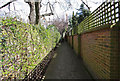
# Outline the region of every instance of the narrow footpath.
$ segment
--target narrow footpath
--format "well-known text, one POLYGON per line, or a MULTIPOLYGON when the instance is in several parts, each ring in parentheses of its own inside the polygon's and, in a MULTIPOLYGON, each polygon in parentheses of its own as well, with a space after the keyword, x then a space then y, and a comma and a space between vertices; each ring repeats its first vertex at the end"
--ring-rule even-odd
POLYGON ((80 58, 78 58, 73 50, 69 45, 69 44, 65 42, 63 43, 57 48, 54 56, 52 60, 49 65, 45 74, 45 79, 92 79, 90 75, 87 70, 86 70, 82 61, 80 58))

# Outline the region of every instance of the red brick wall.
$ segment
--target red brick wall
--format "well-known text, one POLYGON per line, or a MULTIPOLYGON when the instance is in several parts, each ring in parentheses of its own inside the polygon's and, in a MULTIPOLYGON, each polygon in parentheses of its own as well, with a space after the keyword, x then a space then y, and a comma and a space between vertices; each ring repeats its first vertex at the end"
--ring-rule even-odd
POLYGON ((74 37, 73 41, 74 39, 73 43, 73 47, 76 53, 78 54, 78 35, 74 35, 74 37))
POLYGON ((112 28, 111 33, 111 57, 110 62, 111 60, 110 64, 111 62, 110 66, 111 64, 111 69, 110 67, 111 71, 111 78, 114 79, 118 79, 119 78, 120 80, 120 74, 119 76, 120 72, 120 67, 119 66, 120 62, 119 58, 120 60, 120 33, 119 35, 120 31, 120 23, 119 25, 120 22, 119 22, 112 28))
POLYGON ((72 48, 72 36, 70 36, 70 44, 72 48))
MULTIPOLYGON (((118 43, 119 47, 118 51, 120 54, 120 30, 119 33, 119 37, 118 35, 119 41, 118 43)), ((120 55, 118 55, 119 61, 119 65, 118 63, 119 67, 117 68, 120 68, 120 59, 120 55)), ((119 70, 119 79, 120 77, 120 69, 119 70)))
MULTIPOLYGON (((91 73, 92 74, 93 74, 99 79, 116 79, 120 78, 120 53, 119 55, 120 51, 120 30, 118 26, 120 26, 120 25, 116 25, 112 28, 106 28, 94 31, 88 33, 80 34, 78 39, 78 35, 74 35, 73 38, 74 42, 73 40, 73 47, 76 53, 78 53, 79 50, 79 55, 82 57, 83 61, 84 62, 91 73)), ((69 36, 70 42, 71 47, 72 45, 72 36, 69 36)))
POLYGON ((69 44, 69 36, 67 36, 67 41, 69 44))
POLYGON ((98 79, 110 79, 110 58, 111 46, 110 29, 105 29, 97 31, 96 31, 84 34, 81 35, 81 55, 83 59, 83 60, 90 68, 96 75, 98 77, 100 78, 98 79))

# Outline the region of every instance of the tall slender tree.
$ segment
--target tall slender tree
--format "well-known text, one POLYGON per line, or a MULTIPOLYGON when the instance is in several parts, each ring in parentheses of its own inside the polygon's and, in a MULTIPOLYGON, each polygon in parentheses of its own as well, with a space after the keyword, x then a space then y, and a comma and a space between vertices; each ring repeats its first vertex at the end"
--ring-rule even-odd
POLYGON ((72 27, 74 32, 72 33, 77 34, 77 22, 78 24, 76 16, 74 13, 74 12, 73 10, 72 19, 72 27))
POLYGON ((79 9, 77 9, 76 16, 78 23, 79 24, 87 17, 89 16, 91 12, 90 11, 90 10, 85 8, 84 5, 85 4, 81 4, 79 9))

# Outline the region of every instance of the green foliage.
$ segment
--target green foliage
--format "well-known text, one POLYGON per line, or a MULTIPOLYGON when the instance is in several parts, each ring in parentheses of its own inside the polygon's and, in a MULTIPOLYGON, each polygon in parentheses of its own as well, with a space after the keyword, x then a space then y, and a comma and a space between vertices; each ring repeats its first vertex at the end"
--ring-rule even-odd
POLYGON ((78 23, 76 15, 75 16, 73 11, 72 20, 72 27, 74 31, 72 32, 75 34, 77 34, 77 25, 78 23))
POLYGON ((91 12, 89 11, 91 10, 85 9, 84 4, 81 4, 79 9, 77 9, 76 17, 79 25, 85 18, 89 16, 91 12))
POLYGON ((77 9, 76 15, 73 11, 72 17, 73 18, 69 19, 69 26, 68 24, 70 30, 72 27, 73 31, 72 33, 75 34, 79 33, 78 32, 78 26, 85 18, 89 16, 91 12, 89 11, 91 10, 85 9, 84 4, 81 4, 79 9, 77 9))
POLYGON ((16 18, 5 18, 7 19, 2 19, 2 21, 0 27, 0 68, 2 68, 2 70, 0 70, 3 73, 0 76, 3 77, 9 77, 13 78, 15 77, 19 79, 20 78, 24 78, 26 74, 27 74, 43 59, 50 51, 54 46, 55 48, 56 43, 58 43, 60 38, 60 34, 54 26, 50 26, 46 29, 40 25, 35 25, 27 24, 17 20, 16 18))

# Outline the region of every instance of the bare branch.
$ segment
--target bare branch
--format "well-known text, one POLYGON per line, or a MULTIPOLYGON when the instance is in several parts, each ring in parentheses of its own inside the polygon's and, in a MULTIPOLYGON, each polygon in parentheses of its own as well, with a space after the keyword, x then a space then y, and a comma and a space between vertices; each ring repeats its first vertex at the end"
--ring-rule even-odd
POLYGON ((9 2, 0 7, 1 10, 3 8, 15 1, 17 0, 13 0, 9 2))
POLYGON ((51 13, 53 13, 50 2, 49 1, 49 6, 51 13))
POLYGON ((80 1, 82 1, 85 6, 86 4, 86 6, 90 11, 90 7, 82 0, 80 1))
POLYGON ((42 14, 41 17, 47 16, 54 15, 53 13, 45 13, 47 14, 42 14))

